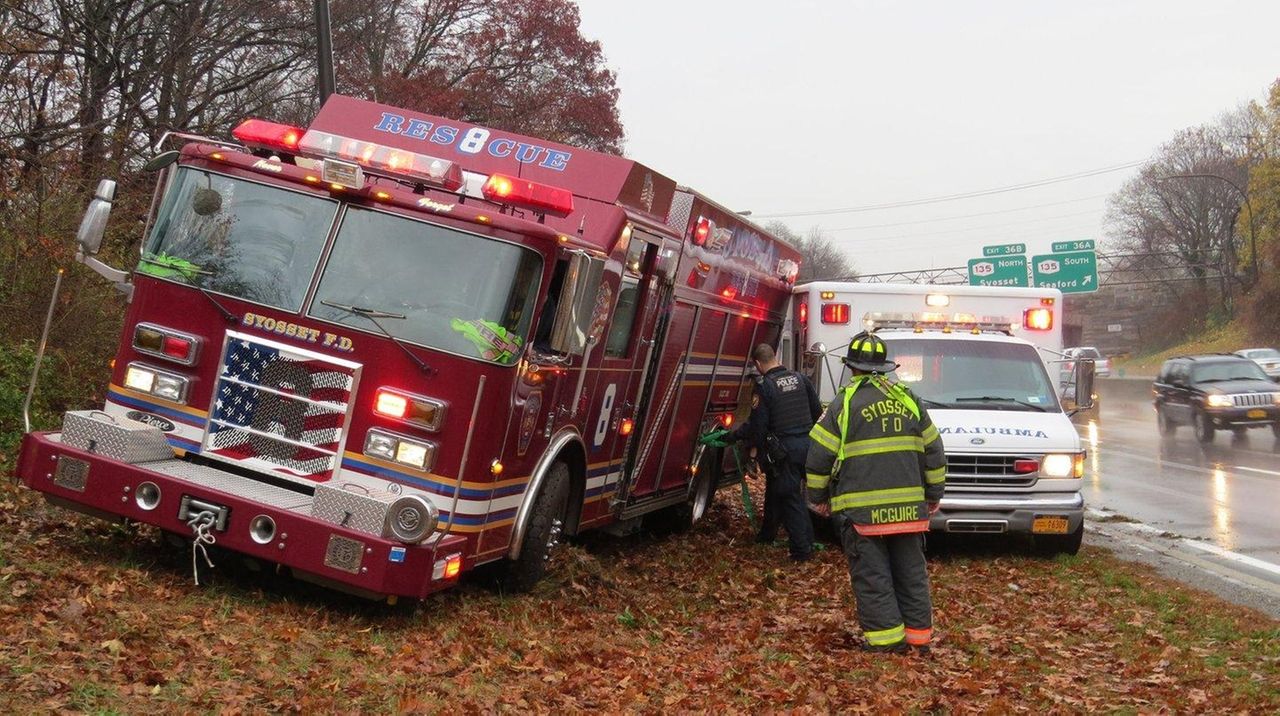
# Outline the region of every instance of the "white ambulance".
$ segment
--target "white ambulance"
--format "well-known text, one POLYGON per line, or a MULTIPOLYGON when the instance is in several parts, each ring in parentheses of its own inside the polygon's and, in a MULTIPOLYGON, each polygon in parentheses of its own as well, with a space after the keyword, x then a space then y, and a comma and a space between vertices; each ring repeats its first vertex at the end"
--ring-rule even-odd
POLYGON ((784 326, 780 351, 790 366, 799 366, 815 383, 824 402, 830 401, 851 376, 842 361, 851 336, 863 330, 874 330, 888 345, 892 360, 900 365, 893 377, 911 388, 928 410, 943 439, 948 459, 946 491, 939 511, 930 519, 933 530, 954 533, 1030 533, 1038 549, 1051 553, 1076 553, 1083 537, 1083 499, 1081 493, 1085 451, 1063 403, 1064 393, 1078 411, 1092 406, 1093 363, 1079 360, 1070 372, 1063 373, 1061 293, 1055 289, 815 282, 795 287, 789 325, 784 326))

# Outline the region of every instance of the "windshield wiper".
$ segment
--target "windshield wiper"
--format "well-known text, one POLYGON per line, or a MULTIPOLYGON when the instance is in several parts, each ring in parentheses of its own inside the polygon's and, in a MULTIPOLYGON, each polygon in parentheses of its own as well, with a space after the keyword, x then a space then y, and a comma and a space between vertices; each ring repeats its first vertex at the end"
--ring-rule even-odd
POLYGON ((941 407, 945 408, 952 407, 952 404, 934 400, 921 397, 919 397, 919 401, 929 407, 941 407))
POLYGON ((357 306, 337 303, 326 300, 321 300, 320 303, 326 306, 340 309, 353 314, 364 316, 370 318, 385 318, 406 319, 406 315, 388 312, 380 310, 357 306))
POLYGON ((434 370, 411 351, 401 340, 390 333, 375 319, 384 318, 406 319, 405 315, 399 314, 363 307, 332 302, 325 300, 318 301, 323 305, 345 311, 354 315, 361 316, 368 319, 381 333, 395 344, 427 375, 434 374, 434 370))
POLYGON ((955 399, 956 402, 1000 402, 1013 403, 1035 411, 1042 412, 1046 411, 1045 407, 1024 401, 1015 398, 999 396, 962 396, 955 399))
MULTIPOLYGON (((181 273, 194 273, 207 276, 215 276, 214 272, 198 268, 191 264, 181 267, 175 267, 172 263, 156 259, 143 254, 139 259, 143 262, 159 266, 181 273)), ((208 289, 196 283, 192 282, 185 284, 195 288, 207 299, 212 303, 221 314, 226 322, 230 324, 238 322, 238 318, 217 300, 208 289)))

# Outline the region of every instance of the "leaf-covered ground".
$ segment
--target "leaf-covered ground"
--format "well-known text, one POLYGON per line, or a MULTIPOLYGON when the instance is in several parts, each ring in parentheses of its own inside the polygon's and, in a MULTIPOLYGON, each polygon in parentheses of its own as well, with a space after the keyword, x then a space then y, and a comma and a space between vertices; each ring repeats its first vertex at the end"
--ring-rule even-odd
POLYGON ((838 550, 829 549, 801 568, 785 561, 786 549, 754 545, 734 492, 723 491, 708 518, 692 533, 677 536, 591 537, 568 549, 555 574, 529 596, 504 596, 475 581, 420 605, 416 611, 364 603, 283 579, 268 580, 222 562, 211 586, 192 585, 189 556, 149 530, 126 530, 48 507, 31 493, 6 482, 0 489, 0 713, 41 711, 152 712, 299 710, 310 712, 565 711, 839 710, 978 711, 1280 711, 1280 623, 1169 582, 1087 545, 1077 558, 1039 559, 1019 550, 955 548, 930 560, 940 641, 930 657, 871 656, 853 648, 856 625, 846 570, 838 550))

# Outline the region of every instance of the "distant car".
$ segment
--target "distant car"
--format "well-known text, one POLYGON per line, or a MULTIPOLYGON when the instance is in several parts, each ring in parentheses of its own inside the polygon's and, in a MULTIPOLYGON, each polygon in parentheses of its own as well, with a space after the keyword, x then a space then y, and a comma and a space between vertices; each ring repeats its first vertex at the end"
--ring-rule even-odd
POLYGON ((1234 354, 1253 361, 1259 365, 1272 380, 1280 381, 1280 351, 1273 348, 1253 348, 1236 351, 1234 354))
MULTIPOLYGON (((1095 363, 1095 375, 1099 377, 1108 377, 1110 374, 1110 364, 1108 359, 1095 347, 1072 347, 1064 350, 1064 354, 1068 359, 1079 358, 1093 359, 1095 363)), ((1072 362, 1069 361, 1065 367, 1065 371, 1070 371, 1074 367, 1072 362)))
POLYGON ((1231 354, 1213 354, 1173 358, 1164 363, 1153 387, 1155 411, 1160 432, 1164 435, 1173 435, 1179 425, 1192 425, 1198 440, 1203 443, 1212 442, 1216 429, 1229 429, 1241 436, 1249 428, 1270 427, 1276 438, 1280 440, 1280 390, 1253 361, 1231 354))

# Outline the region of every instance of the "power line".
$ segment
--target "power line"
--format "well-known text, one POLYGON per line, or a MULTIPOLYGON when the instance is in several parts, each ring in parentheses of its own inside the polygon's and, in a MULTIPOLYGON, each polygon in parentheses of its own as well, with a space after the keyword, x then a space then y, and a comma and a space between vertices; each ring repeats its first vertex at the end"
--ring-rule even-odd
POLYGON ((863 225, 825 229, 830 232, 885 228, 933 223, 1026 211, 1035 209, 1089 201, 1110 196, 1106 194, 1098 194, 1091 196, 1068 200, 1038 204, 1001 210, 910 221, 879 224, 873 225, 863 225))
MULTIPOLYGON (((1058 219, 1070 218, 1089 215, 1097 215, 1098 211, 1084 211, 1012 222, 921 233, 895 234, 897 235, 859 238, 854 236, 836 240, 838 245, 846 245, 858 243, 926 237, 947 236, 1029 224, 1035 224, 1058 219)), ((1097 224, 1078 224, 1070 227, 1048 227, 1027 236, 1038 236, 1071 229, 1095 227, 1097 224)))
POLYGON ((852 207, 769 214, 758 214, 755 218, 762 219, 854 213, 931 204, 992 195, 1034 188, 1119 171, 1140 165, 1143 161, 1133 161, 1117 165, 1039 180, 1017 184, 974 191, 902 201, 852 207))

